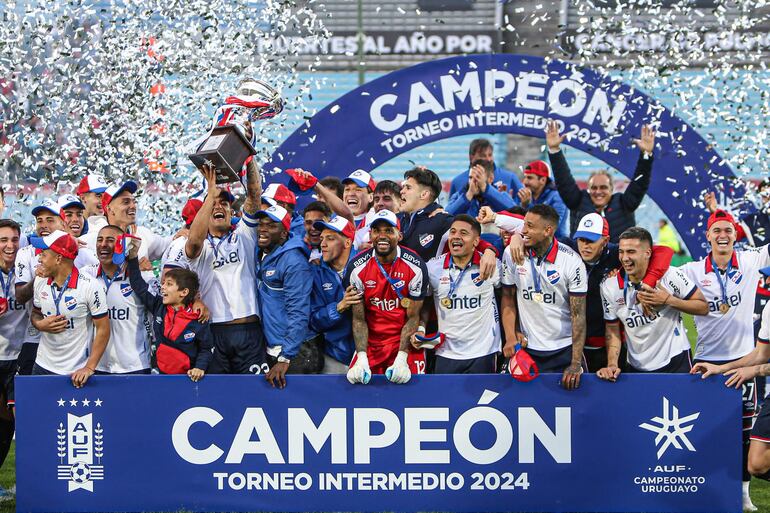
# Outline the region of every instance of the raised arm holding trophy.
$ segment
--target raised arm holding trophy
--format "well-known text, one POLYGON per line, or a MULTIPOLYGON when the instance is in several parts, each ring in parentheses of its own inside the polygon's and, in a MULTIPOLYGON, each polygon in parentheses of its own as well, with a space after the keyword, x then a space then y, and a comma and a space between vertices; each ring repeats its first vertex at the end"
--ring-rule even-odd
POLYGON ((227 97, 224 104, 216 111, 209 134, 197 145, 197 151, 188 156, 200 170, 206 163, 216 168, 216 183, 240 182, 240 172, 249 157, 256 154, 253 144, 253 132, 247 136, 247 125, 255 121, 269 119, 280 113, 284 106, 283 100, 275 89, 261 80, 245 79, 240 82, 235 95, 227 97))

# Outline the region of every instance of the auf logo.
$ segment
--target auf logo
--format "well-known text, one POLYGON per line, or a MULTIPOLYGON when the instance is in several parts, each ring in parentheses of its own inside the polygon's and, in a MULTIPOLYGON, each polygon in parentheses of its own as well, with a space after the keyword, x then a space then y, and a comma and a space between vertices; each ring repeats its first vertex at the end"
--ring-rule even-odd
POLYGON ((654 425, 646 422, 639 425, 640 428, 656 433, 655 442, 656 447, 658 447, 657 456, 659 460, 671 445, 678 449, 683 449, 683 444, 691 453, 696 451, 686 434, 692 430, 694 421, 699 418, 700 412, 695 413, 684 417, 680 417, 678 408, 672 405, 669 412, 669 400, 663 396, 663 417, 654 417, 649 421, 660 425, 654 425))
MULTIPOLYGON (((57 454, 58 458, 57 475, 58 480, 68 481, 68 492, 80 489, 93 492, 95 481, 104 479, 104 469, 102 461, 104 455, 103 446, 103 428, 100 422, 94 422, 92 413, 80 416, 67 412, 67 421, 58 423, 57 434, 57 454)), ((83 406, 90 406, 92 401, 86 399, 82 401, 83 406)), ((93 402, 95 407, 101 406, 102 401, 98 399, 93 402)), ((57 402, 60 407, 64 406, 67 401, 61 399, 57 402)), ((77 406, 78 401, 74 399, 69 402, 70 406, 77 406)))

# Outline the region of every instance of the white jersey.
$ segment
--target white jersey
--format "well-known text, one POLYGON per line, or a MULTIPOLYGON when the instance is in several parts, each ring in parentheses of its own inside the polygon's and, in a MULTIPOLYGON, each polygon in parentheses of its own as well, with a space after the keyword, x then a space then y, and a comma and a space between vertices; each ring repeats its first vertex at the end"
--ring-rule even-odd
MULTIPOLYGON (((149 229, 141 226, 130 232, 142 240, 138 255, 139 260, 145 257, 152 261, 161 259, 167 247, 171 244, 173 236, 161 236, 157 235, 149 229)), ((79 239, 87 244, 87 248, 92 251, 96 251, 96 243, 98 236, 99 229, 93 230, 89 226, 89 232, 79 239)), ((95 263, 99 264, 97 259, 95 263)))
MULTIPOLYGON (((21 285, 32 282, 35 277, 35 269, 39 264, 39 258, 36 249, 30 245, 23 248, 18 251, 15 265, 15 285, 21 285)), ((86 248, 80 247, 74 263, 75 267, 79 269, 88 265, 99 264, 93 252, 86 248)), ((38 343, 40 339, 40 332, 32 325, 31 320, 28 319, 27 325, 24 337, 23 343, 38 343)), ((25 308, 30 309, 29 303, 25 308)))
POLYGON ((7 300, 7 309, 4 313, 0 314, 0 361, 14 360, 17 358, 22 345, 29 320, 27 304, 18 303, 15 299, 15 273, 14 268, 7 274, 0 268, 0 298, 7 300))
POLYGON ((363 215, 355 216, 354 221, 354 225, 356 228, 353 245, 354 251, 359 251, 361 247, 369 244, 370 240, 370 225, 377 215, 373 208, 363 215))
POLYGON ((569 296, 584 296, 587 292, 587 272, 581 257, 570 248, 554 239, 552 247, 541 261, 530 255, 521 266, 514 263, 509 251, 504 251, 502 284, 506 286, 515 286, 517 290, 518 318, 523 333, 528 339, 528 348, 538 351, 556 351, 572 344, 572 322, 569 296), (535 285, 539 283, 540 293, 535 285))
POLYGON ((241 220, 233 231, 221 239, 210 236, 205 240, 199 257, 189 259, 190 268, 198 274, 202 300, 211 311, 211 323, 222 323, 258 314, 256 281, 254 280, 257 237, 256 233, 257 219, 244 212, 241 220))
MULTIPOLYGON (((627 282, 625 273, 621 271, 615 276, 605 278, 600 287, 604 311, 604 319, 609 322, 622 321, 625 330, 629 364, 637 370, 646 371, 655 371, 667 365, 672 358, 689 349, 690 345, 684 328, 680 312, 670 306, 665 305, 651 317, 645 316, 641 306, 636 299, 636 290, 627 282)), ((669 268, 660 281, 660 285, 673 296, 682 299, 689 299, 698 289, 680 268, 669 268)))
POLYGON ((185 247, 188 237, 184 236, 181 236, 173 240, 164 253, 162 260, 162 269, 169 268, 181 268, 191 270, 190 262, 187 256, 186 257, 185 247))
MULTIPOLYGON (((97 366, 97 370, 117 374, 133 372, 150 368, 150 335, 151 325, 144 306, 131 287, 124 268, 113 280, 105 275, 100 265, 83 267, 80 271, 102 282, 106 290, 107 305, 110 322, 110 341, 101 360, 97 366)), ((143 272, 143 277, 148 283, 155 278, 151 272, 143 272)))
POLYGON ((87 218, 86 221, 88 225, 88 233, 81 236, 81 240, 89 234, 94 233, 98 235, 98 231, 105 226, 109 224, 105 216, 101 215, 92 215, 87 218))
POLYGON ((759 343, 763 343, 765 344, 770 343, 770 302, 768 302, 762 310, 760 327, 757 339, 759 343))
POLYGON ((500 262, 489 280, 481 280, 479 273, 480 253, 475 252, 471 264, 463 271, 453 265, 450 253, 431 259, 427 264, 428 276, 438 319, 439 331, 445 335, 445 343, 436 349, 436 354, 449 359, 469 360, 495 353, 501 349, 501 335, 499 327, 499 317, 495 300, 495 289, 500 287, 500 262))
POLYGON ((743 357, 754 349, 753 317, 756 291, 760 276, 759 269, 770 265, 770 246, 733 251, 733 256, 726 272, 713 269, 711 253, 705 259, 688 263, 680 267, 685 273, 701 290, 709 305, 709 314, 704 316, 694 316, 698 334, 695 356, 698 360, 715 361, 734 360, 743 357), (726 288, 726 302, 730 308, 725 314, 718 309, 724 303, 719 279, 726 288))
POLYGON ((95 278, 86 274, 81 274, 75 267, 68 282, 62 290, 49 279, 37 278, 34 283, 33 305, 40 309, 44 317, 60 314, 65 316, 68 321, 66 330, 57 334, 41 332, 40 342, 35 363, 46 370, 60 375, 69 374, 83 367, 87 362, 94 334, 93 319, 102 318, 108 314, 108 310, 104 286, 95 278))

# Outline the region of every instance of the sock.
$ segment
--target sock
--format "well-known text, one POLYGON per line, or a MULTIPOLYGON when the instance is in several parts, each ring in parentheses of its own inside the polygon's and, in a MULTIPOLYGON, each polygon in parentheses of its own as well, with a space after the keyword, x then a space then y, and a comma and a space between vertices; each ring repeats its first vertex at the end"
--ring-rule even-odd
POLYGON ((748 497, 749 495, 749 489, 750 481, 743 481, 742 484, 743 495, 744 497, 748 497))

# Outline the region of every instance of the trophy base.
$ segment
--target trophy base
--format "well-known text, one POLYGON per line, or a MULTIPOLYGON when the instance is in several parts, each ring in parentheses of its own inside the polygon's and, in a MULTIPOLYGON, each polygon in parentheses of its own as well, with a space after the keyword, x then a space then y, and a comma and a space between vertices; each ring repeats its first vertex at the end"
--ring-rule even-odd
POLYGON ((198 169, 202 169, 204 164, 209 164, 214 166, 216 170, 216 184, 240 182, 240 172, 246 159, 251 155, 255 155, 256 151, 243 134, 233 124, 219 127, 215 127, 199 148, 197 152, 188 156, 198 169))

